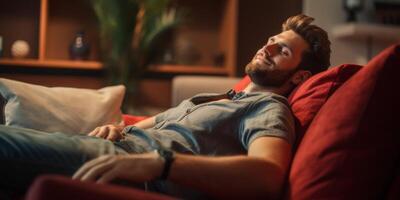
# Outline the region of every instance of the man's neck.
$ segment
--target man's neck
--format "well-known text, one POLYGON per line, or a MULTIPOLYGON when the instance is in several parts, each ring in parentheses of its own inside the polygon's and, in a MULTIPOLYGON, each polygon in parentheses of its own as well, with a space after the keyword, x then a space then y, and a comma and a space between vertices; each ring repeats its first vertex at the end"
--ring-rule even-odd
POLYGON ((252 82, 250 82, 247 87, 243 90, 245 93, 258 92, 269 92, 285 96, 287 92, 287 89, 284 87, 267 87, 258 85, 252 82))

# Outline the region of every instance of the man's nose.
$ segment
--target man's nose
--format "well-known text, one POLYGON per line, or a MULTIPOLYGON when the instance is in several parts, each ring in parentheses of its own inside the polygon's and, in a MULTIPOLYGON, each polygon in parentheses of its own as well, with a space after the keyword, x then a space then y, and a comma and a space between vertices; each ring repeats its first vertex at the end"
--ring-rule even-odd
POLYGON ((268 56, 275 56, 273 55, 277 54, 278 50, 278 44, 274 43, 270 44, 267 44, 265 47, 265 51, 268 56))

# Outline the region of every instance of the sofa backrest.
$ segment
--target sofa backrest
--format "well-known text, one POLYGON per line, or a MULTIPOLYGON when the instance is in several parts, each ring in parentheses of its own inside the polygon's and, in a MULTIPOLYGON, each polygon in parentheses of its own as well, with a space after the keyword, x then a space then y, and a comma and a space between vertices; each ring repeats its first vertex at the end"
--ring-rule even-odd
POLYGON ((227 77, 223 77, 192 75, 182 75, 180 76, 176 76, 172 79, 172 83, 171 106, 176 106, 184 100, 193 96, 200 93, 224 93, 231 89, 234 84, 239 82, 240 78, 227 77))
POLYGON ((318 112, 325 103, 336 90, 359 70, 363 67, 362 66, 351 64, 345 64, 333 67, 325 71, 315 75, 310 78, 302 84, 297 87, 290 95, 288 99, 293 113, 295 118, 297 143, 294 150, 303 137, 305 132, 318 112))
POLYGON ((390 196, 400 199, 398 195, 400 188, 394 189, 390 184, 398 184, 398 173, 400 157, 400 129, 396 119, 400 109, 400 96, 397 91, 398 81, 398 76, 400 72, 400 46, 396 45, 387 49, 378 55, 340 87, 326 102, 311 123, 299 145, 291 166, 287 190, 285 194, 285 199, 384 199, 390 196))

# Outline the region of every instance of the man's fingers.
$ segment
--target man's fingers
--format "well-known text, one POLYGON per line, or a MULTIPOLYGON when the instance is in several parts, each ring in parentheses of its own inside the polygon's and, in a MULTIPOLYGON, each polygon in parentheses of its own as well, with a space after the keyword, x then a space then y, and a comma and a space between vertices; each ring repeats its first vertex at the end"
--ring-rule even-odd
POLYGON ((115 169, 117 168, 113 168, 107 171, 99 177, 97 181, 95 182, 100 183, 107 183, 116 178, 118 178, 118 172, 119 174, 118 170, 115 169))
POLYGON ((93 181, 97 179, 97 178, 102 176, 103 174, 112 169, 115 164, 115 162, 106 161, 108 162, 101 163, 95 166, 94 166, 88 170, 83 175, 80 179, 82 181, 93 181))
POLYGON ((109 127, 105 126, 103 127, 101 127, 99 131, 96 135, 96 137, 105 138, 108 136, 109 132, 109 127))
POLYGON ((96 158, 87 162, 77 170, 74 174, 72 178, 75 179, 81 179, 82 176, 89 170, 93 167, 101 163, 108 161, 110 158, 110 156, 102 156, 98 158, 96 158))
POLYGON ((93 130, 92 132, 88 133, 88 136, 93 136, 102 138, 107 139, 113 141, 120 139, 122 137, 121 133, 123 129, 123 127, 119 125, 107 125, 99 127, 98 127, 93 130), (112 134, 113 132, 113 136, 110 136, 111 132, 112 134), (115 131, 117 134, 114 133, 115 131))
POLYGON ((89 136, 95 136, 98 132, 100 128, 98 127, 96 128, 87 135, 89 136))
POLYGON ((122 133, 118 132, 118 130, 111 128, 113 129, 110 129, 109 133, 106 139, 111 141, 115 141, 121 139, 121 134, 122 133))

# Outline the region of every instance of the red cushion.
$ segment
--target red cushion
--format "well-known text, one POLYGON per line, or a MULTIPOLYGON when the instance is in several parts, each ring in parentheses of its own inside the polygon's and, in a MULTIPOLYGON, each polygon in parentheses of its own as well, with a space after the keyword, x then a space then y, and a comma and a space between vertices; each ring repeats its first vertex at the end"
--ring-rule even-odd
POLYGON ((147 116, 137 116, 125 114, 124 113, 123 118, 124 123, 126 126, 131 125, 132 125, 138 122, 147 118, 147 116))
POLYGON ((65 177, 53 175, 44 175, 35 180, 33 184, 30 188, 26 196, 26 200, 70 200, 74 199, 85 200, 132 200, 143 199, 164 200, 171 199, 173 198, 164 195, 147 192, 137 189, 120 186, 111 185, 107 184, 98 184, 78 181, 65 177))
POLYGON ((240 81, 236 84, 235 85, 233 88, 236 92, 240 92, 240 91, 244 90, 251 81, 250 77, 248 75, 246 76, 240 81))
POLYGON ((400 46, 392 46, 381 53, 377 56, 338 89, 323 106, 311 124, 300 144, 294 158, 289 176, 289 185, 286 194, 287 199, 384 199, 395 176, 397 162, 400 158, 400 131, 397 118, 400 111, 400 96, 398 92, 398 77, 400 73, 400 46))
POLYGON ((323 105, 333 93, 335 91, 347 80, 362 67, 358 65, 349 64, 345 64, 335 67, 333 67, 325 71, 315 75, 310 78, 294 90, 289 97, 289 102, 295 118, 296 124, 296 131, 297 141, 299 142, 312 121, 317 113, 323 105))

